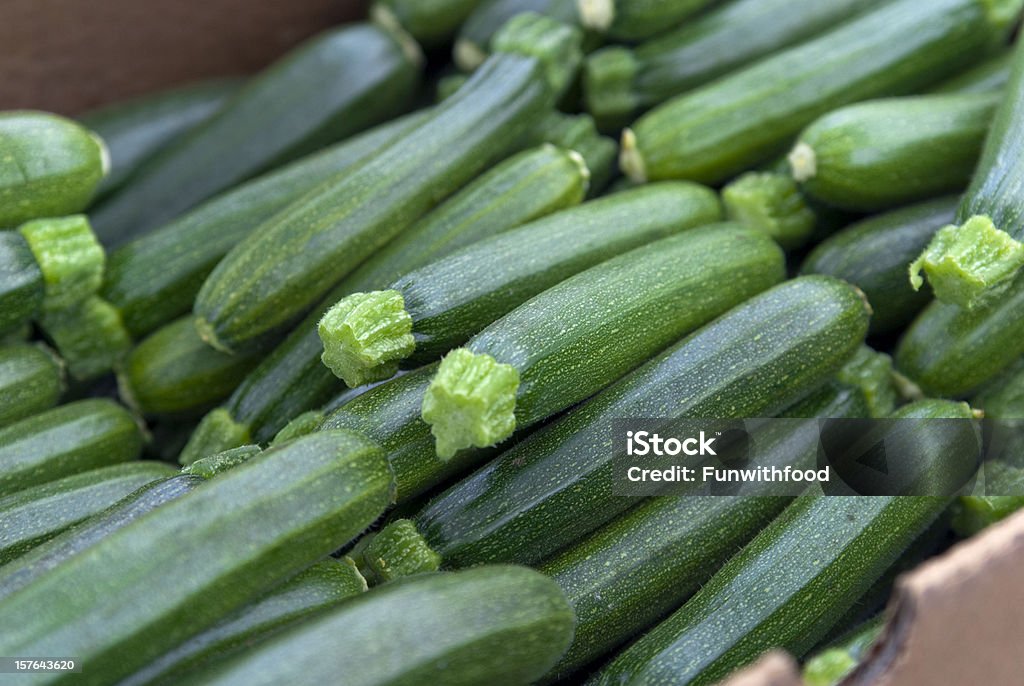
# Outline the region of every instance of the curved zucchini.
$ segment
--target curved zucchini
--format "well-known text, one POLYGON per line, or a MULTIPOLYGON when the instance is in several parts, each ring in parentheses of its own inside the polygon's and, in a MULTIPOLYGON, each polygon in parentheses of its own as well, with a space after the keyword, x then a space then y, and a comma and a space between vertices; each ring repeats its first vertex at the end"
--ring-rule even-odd
POLYGON ((929 294, 911 289, 906 279, 906 265, 924 249, 937 230, 953 220, 959 201, 959 197, 951 196, 921 203, 866 219, 843 230, 819 244, 805 259, 800 272, 825 274, 846 280, 860 288, 865 294, 873 309, 871 333, 885 333, 902 330, 929 301, 929 294))
POLYGON ((409 33, 417 42, 426 47, 434 47, 448 42, 455 34, 461 24, 479 4, 479 0, 376 0, 370 10, 370 17, 385 26, 396 26, 409 33))
POLYGON ((681 418, 717 418, 770 416, 813 390, 839 369, 860 345, 867 329, 868 311, 860 295, 844 282, 817 276, 791 280, 745 302, 694 333, 564 417, 534 433, 483 468, 436 497, 416 515, 414 536, 406 536, 408 524, 388 526, 369 543, 378 573, 404 573, 393 566, 409 551, 411 559, 439 559, 446 566, 459 567, 491 561, 534 563, 588 534, 635 503, 637 499, 613 496, 612 465, 618 454, 613 447, 612 420, 636 417, 681 418), (394 528, 404 535, 393 538, 388 532, 394 528))
POLYGON ((128 411, 111 401, 104 399, 87 399, 60 406, 24 419, 0 430, 0 495, 5 495, 30 487, 96 468, 136 459, 142 450, 142 433, 136 421, 128 411))
POLYGON ((145 484, 175 474, 174 469, 162 463, 133 461, 93 469, 12 493, 0 499, 0 516, 5 524, 0 531, 0 564, 6 563, 51 539, 72 526, 99 513, 145 484))
POLYGON ((219 263, 201 289, 194 308, 200 333, 212 346, 229 352, 246 346, 293 323, 363 261, 487 165, 507 154, 567 83, 579 61, 578 32, 537 15, 523 15, 509 24, 497 38, 509 51, 496 53, 454 96, 437 106, 424 122, 363 163, 354 174, 345 174, 324 184, 257 229, 219 263))
MULTIPOLYGON (((7 655, 72 653, 91 667, 74 677, 77 683, 108 684, 126 676, 260 596, 345 543, 369 525, 388 505, 392 479, 385 458, 378 448, 355 434, 336 431, 318 433, 266 452, 109 535, 0 602, 0 614, 10 623, 0 638, 0 651, 7 655), (111 569, 117 569, 117 584, 110 583, 111 569)), ((25 683, 39 683, 53 675, 37 675, 25 683)))
POLYGON ((691 184, 659 184, 592 201, 481 241, 399 277, 387 290, 349 294, 332 307, 318 324, 324 348, 323 362, 351 387, 391 376, 401 363, 413 366, 433 361, 535 295, 569 277, 607 259, 650 242, 721 218, 718 199, 711 190, 691 184))
POLYGON ((481 683, 510 685, 531 683, 546 672, 569 643, 573 628, 573 615, 557 585, 536 571, 518 567, 492 566, 455 573, 426 575, 378 588, 280 634, 270 640, 183 682, 192 686, 242 683, 257 686, 285 683, 304 686, 341 681, 348 686, 374 686, 439 683, 449 686, 470 686, 481 683), (339 634, 351 639, 339 644, 339 634))
POLYGON ((777 153, 818 116, 846 104, 872 97, 913 92, 994 51, 1005 39, 1023 4, 1018 0, 935 0, 924 4, 917 0, 896 0, 810 40, 658 106, 624 132, 620 164, 624 172, 636 180, 677 178, 715 184, 777 153))
POLYGON ((80 212, 86 208, 109 167, 109 158, 103 140, 77 123, 54 114, 31 111, 9 111, 0 113, 0 229, 12 228, 32 219, 67 215, 80 212))
POLYGON ((13 343, 0 347, 0 428, 50 408, 57 404, 64 389, 64 372, 61 360, 44 346, 25 343, 13 343))
POLYGON ((543 292, 494 322, 443 359, 424 397, 422 415, 435 435, 438 455, 447 460, 463 447, 491 447, 511 435, 516 428, 527 428, 587 398, 634 369, 674 341, 785 278, 784 254, 765 235, 737 225, 710 225, 657 241, 588 269, 543 292), (622 345, 622 334, 629 331, 629 345, 622 345))
POLYGON ((617 41, 638 41, 647 39, 662 33, 681 24, 684 20, 714 4, 717 0, 676 0, 672 3, 661 0, 576 0, 582 26, 617 41))
POLYGON ((819 201, 851 211, 868 212, 881 210, 961 190, 969 184, 1002 92, 933 95, 887 99, 855 104, 835 110, 814 122, 801 134, 789 157, 793 175, 807 194, 819 201))
POLYGON ((106 245, 119 245, 176 217, 214 195, 261 172, 393 117, 409 104, 418 81, 418 59, 407 52, 407 42, 374 24, 360 23, 332 29, 303 43, 251 80, 209 120, 150 161, 122 191, 98 208, 92 215, 99 235, 106 245))
POLYGON ((466 72, 471 72, 481 65, 487 58, 491 41, 500 28, 516 15, 526 12, 532 12, 544 15, 570 25, 577 24, 579 20, 575 0, 482 0, 470 14, 460 28, 453 47, 453 59, 458 68, 466 72))

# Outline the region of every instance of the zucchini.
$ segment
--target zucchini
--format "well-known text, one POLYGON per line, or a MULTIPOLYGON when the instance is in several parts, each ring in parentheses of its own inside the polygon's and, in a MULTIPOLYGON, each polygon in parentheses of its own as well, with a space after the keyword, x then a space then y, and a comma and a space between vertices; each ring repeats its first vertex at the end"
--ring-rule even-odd
POLYGON ((524 12, 533 12, 547 16, 567 24, 577 24, 579 19, 576 7, 576 0, 482 0, 470 14, 460 28, 453 47, 453 59, 458 68, 466 72, 471 72, 481 65, 488 56, 488 49, 495 34, 513 17, 524 12))
POLYGON ((126 243, 110 254, 102 293, 119 311, 129 332, 134 336, 141 336, 190 311, 203 281, 221 258, 235 245, 248 236, 255 227, 325 180, 354 166, 401 133, 409 129, 426 116, 426 112, 417 112, 385 124, 251 180, 210 199, 184 215, 155 230, 126 243))
POLYGON ((726 215, 730 220, 739 222, 766 234, 786 249, 799 248, 811 238, 818 223, 817 215, 801 194, 795 182, 784 175, 772 172, 750 172, 742 175, 724 187, 721 194, 726 215))
POLYGON ((518 567, 494 566, 447 574, 426 575, 374 589, 327 612, 276 635, 267 642, 181 682, 189 685, 238 684, 257 686, 286 683, 298 686, 343 682, 348 686, 373 686, 440 683, 450 686, 482 684, 530 684, 546 672, 569 643, 573 628, 573 614, 560 590, 552 581, 532 570, 518 567))
POLYGON ((305 42, 246 83, 213 117, 149 161, 123 190, 92 212, 98 234, 106 245, 120 245, 176 217, 214 195, 257 174, 393 117, 407 107, 418 84, 418 56, 408 53, 409 42, 380 27, 365 23, 336 27, 305 42))
POLYGON ((142 451, 142 431, 130 413, 112 401, 104 399, 86 399, 56 407, 24 419, 0 430, 0 496, 96 468, 136 459, 142 451))
POLYGON ((328 181, 260 227, 221 261, 199 291, 194 309, 201 337, 216 348, 231 352, 283 328, 312 307, 367 257, 412 224, 440 200, 474 177, 481 169, 510 151, 517 137, 528 130, 572 76, 579 59, 578 32, 537 15, 523 15, 511 22, 495 40, 507 49, 489 60, 456 95, 437 106, 427 120, 358 167, 357 171, 328 181))
POLYGON ((170 466, 161 463, 132 461, 93 469, 18 491, 0 498, 0 512, 4 525, 0 532, 0 564, 7 563, 80 522, 100 512, 145 484, 176 473, 170 466))
POLYGON ((838 109, 817 120, 803 131, 789 156, 793 177, 808 195, 821 202, 850 211, 873 212, 962 190, 970 181, 995 111, 1002 97, 1001 91, 987 93, 945 94, 886 99, 855 104, 838 109))
POLYGON ((8 597, 54 568, 131 522, 165 504, 190 492, 204 481, 200 477, 189 475, 175 475, 150 481, 103 510, 0 567, 0 600, 8 597))
POLYGON ((366 582, 350 559, 338 560, 328 558, 303 571, 262 598, 239 610, 213 627, 189 639, 147 665, 126 679, 118 682, 119 686, 142 686, 146 684, 167 684, 176 683, 191 671, 221 660, 230 655, 260 643, 268 636, 334 606, 367 590, 366 582))
POLYGON ((0 347, 0 428, 50 408, 57 404, 64 389, 64 371, 61 360, 44 346, 25 343, 11 343, 0 347))
POLYGON ((100 184, 96 194, 99 199, 120 188, 154 154, 212 116, 239 87, 241 81, 234 79, 217 79, 166 90, 104 107, 87 113, 77 119, 81 124, 98 135, 105 143, 110 159, 110 169, 100 184))
POLYGON ((961 202, 955 223, 941 229, 930 244, 910 266, 910 281, 918 289, 923 282, 920 272, 924 270, 936 299, 969 308, 999 297, 1013 282, 1013 277, 1024 263, 1024 216, 1021 177, 1024 173, 1024 74, 1024 47, 1017 46, 1008 85, 998 108, 971 184, 961 202))
POLYGON ((469 339, 473 334, 547 288, 604 260, 661 238, 717 220, 722 212, 713 191, 696 185, 672 183, 655 185, 585 203, 489 238, 400 276, 385 290, 353 293, 340 300, 326 313, 317 328, 324 347, 323 362, 351 387, 392 376, 401 363, 413 367, 433 360, 469 339))
POLYGON ((418 551, 433 551, 446 566, 458 567, 493 561, 514 561, 529 564, 548 557, 636 504, 636 499, 612 495, 612 465, 619 452, 612 448, 612 420, 635 417, 686 418, 725 418, 773 415, 826 381, 860 345, 867 329, 868 311, 860 295, 848 284, 825 277, 800 277, 756 296, 694 333, 564 417, 543 428, 434 499, 414 517, 418 534, 393 551, 389 525, 369 544, 378 572, 409 551, 424 560, 429 556, 418 551))
POLYGON ((1013 54, 1013 50, 1006 50, 998 56, 977 65, 940 84, 933 91, 937 93, 970 93, 1001 92, 1005 90, 1009 81, 1013 54))
MULTIPOLYGON (((355 434, 340 431, 319 433, 270 450, 109 535, 0 602, 0 613, 9 624, 0 639, 0 653, 15 655, 72 654, 90 667, 73 678, 76 683, 108 684, 126 676, 260 596, 353 538, 374 520, 388 504, 392 477, 380 449, 355 434), (117 584, 110 583, 111 570, 116 570, 117 584)), ((52 674, 26 678, 26 683, 53 683, 52 674)))
POLYGON ((867 654, 885 626, 880 615, 874 619, 866 622, 851 635, 843 640, 812 656, 804 665, 802 674, 804 682, 807 686, 838 686, 847 675, 851 673, 867 654))
POLYGON ((224 355, 211 350, 199 337, 190 316, 185 316, 159 329, 136 346, 127 357, 118 375, 118 384, 121 397, 130 407, 145 415, 187 415, 199 413, 212 407, 231 393, 261 359, 257 353, 224 355))
POLYGON ((677 178, 716 184, 780 152, 807 125, 825 113, 846 104, 872 97, 913 92, 994 51, 1005 39, 1022 6, 1021 0, 897 0, 845 23, 809 41, 783 51, 665 103, 645 115, 623 132, 620 167, 636 180, 677 178))
POLYGON ((207 479, 245 463, 262 452, 261 446, 249 444, 226 450, 198 460, 187 466, 182 468, 182 473, 196 475, 207 479))
POLYGON ((64 360, 71 376, 76 380, 90 381, 109 372, 131 351, 132 343, 130 335, 124 326, 119 313, 115 307, 99 296, 91 296, 76 306, 65 309, 45 312, 39 321, 40 327, 64 360))
POLYGON ((480 0, 376 0, 370 8, 370 17, 383 25, 397 27, 409 33, 417 42, 426 47, 436 47, 450 41, 462 23, 473 11, 480 0))
POLYGON ((716 0, 676 0, 672 3, 661 0, 577 0, 577 5, 582 25, 611 39, 622 41, 640 41, 653 37, 679 25, 688 18, 715 4, 716 0))
POLYGON ((785 278, 784 256, 777 246, 763 235, 740 226, 711 225, 657 241, 583 271, 540 294, 503 316, 443 359, 423 398, 422 416, 435 436, 438 455, 447 460, 460 448, 493 446, 511 435, 516 428, 527 428, 593 395, 686 334, 785 278), (629 345, 622 345, 623 332, 629 332, 629 345))
POLYGON ((871 323, 871 333, 878 334, 902 330, 930 300, 928 293, 913 290, 906 281, 906 265, 925 248, 937 229, 953 221, 959 198, 951 196, 924 202, 866 219, 843 230, 818 245, 804 260, 800 272, 832 275, 854 284, 864 292, 874 311, 871 323))
POLYGON ((584 91, 587 107, 604 129, 621 128, 634 119, 635 115, 776 52, 808 39, 868 9, 881 4, 880 0, 733 0, 718 4, 706 13, 634 48, 615 46, 604 48, 588 57, 584 67, 584 91))
POLYGON ((11 228, 35 218, 67 215, 83 211, 91 200, 98 185, 109 169, 109 157, 101 139, 77 123, 54 114, 30 111, 10 111, 0 113, 0 229, 11 228))

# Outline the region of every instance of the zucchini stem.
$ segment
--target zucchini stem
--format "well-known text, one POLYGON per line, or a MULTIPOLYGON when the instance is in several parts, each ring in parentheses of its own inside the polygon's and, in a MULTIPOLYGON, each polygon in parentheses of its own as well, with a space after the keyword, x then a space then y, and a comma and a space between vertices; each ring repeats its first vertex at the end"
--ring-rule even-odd
POLYGON ((460 37, 455 43, 453 49, 453 60, 460 71, 467 72, 471 72, 478 68, 486 59, 487 55, 486 51, 474 42, 460 37))
POLYGON ((602 33, 608 30, 615 21, 615 6, 613 0, 577 0, 577 7, 581 23, 584 27, 602 33))
POLYGON ((118 310, 106 300, 94 295, 74 306, 64 309, 44 312, 40 320, 40 325, 52 341, 67 365, 68 370, 73 378, 84 381, 91 380, 109 372, 131 351, 133 340, 124 325, 118 310))
POLYGON ((436 440, 436 454, 444 460, 451 459, 459 449, 473 446, 482 448, 494 445, 512 434, 516 425, 515 413, 516 395, 520 381, 518 372, 513 366, 497 362, 493 357, 485 354, 475 354, 463 347, 450 352, 442 361, 436 375, 427 388, 422 403, 422 417, 429 426, 436 440))
POLYGON ((397 372, 399 363, 415 351, 415 341, 412 334, 413 320, 405 308, 403 295, 394 290, 353 293, 331 307, 319 322, 318 331, 324 350, 321 358, 324 364, 350 387, 356 387, 389 378, 397 372))
POLYGON ((799 183, 803 183, 815 177, 817 173, 816 154, 813 148, 805 142, 798 142, 788 155, 787 159, 790 165, 793 179, 799 183))
POLYGON ((179 457, 179 464, 187 466, 201 459, 229 449, 238 447, 251 443, 250 427, 235 421, 228 409, 218 408, 208 413, 199 423, 179 457))
POLYGON ((619 161, 620 169, 629 179, 637 183, 644 183, 648 180, 645 161, 638 147, 636 135, 631 128, 626 128, 622 131, 619 161))
POLYGON ((431 548, 412 521, 405 519, 398 519, 389 524, 374 536, 367 546, 363 554, 363 559, 377 580, 383 582, 419 573, 436 571, 440 568, 441 556, 431 548))
POLYGON ((816 216, 801 194, 795 180, 783 174, 752 172, 741 176, 723 189, 722 197, 727 217, 766 234, 786 249, 797 248, 804 244, 814 231, 816 224, 816 216))
POLYGON ((67 217, 40 219, 25 223, 18 229, 36 260, 43 278, 44 288, 44 310, 64 310, 75 306, 97 293, 102 284, 106 260, 105 252, 98 242, 86 216, 74 215, 67 217))

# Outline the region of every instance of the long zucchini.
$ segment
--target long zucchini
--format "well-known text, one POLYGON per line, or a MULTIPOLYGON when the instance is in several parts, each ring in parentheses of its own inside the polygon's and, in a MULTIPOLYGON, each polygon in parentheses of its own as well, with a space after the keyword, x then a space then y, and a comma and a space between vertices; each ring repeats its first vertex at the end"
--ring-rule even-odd
POLYGON ((638 41, 647 39, 662 33, 681 24, 684 20, 714 4, 717 0, 677 0, 673 2, 665 2, 661 0, 577 0, 577 5, 582 25, 612 39, 623 41, 638 41))
POLYGON ((32 219, 66 215, 80 212, 86 208, 109 167, 108 154, 101 139, 77 123, 53 114, 30 111, 9 111, 0 113, 0 229, 12 228, 32 219))
POLYGON ((655 108, 623 133, 621 167, 636 180, 677 178, 716 183, 776 154, 817 117, 840 106, 866 98, 913 92, 989 54, 1003 43, 1023 4, 1020 0, 937 0, 924 4, 918 0, 896 0, 796 47, 790 48, 655 108))
POLYGON ((516 567, 492 566, 455 573, 427 575, 375 589, 328 612, 292 628, 226 662, 182 682, 189 685, 240 684, 259 686, 285 683, 300 686, 335 683, 358 686, 443 683, 447 686, 470 686, 483 683, 510 686, 531 683, 546 672, 569 643, 573 628, 573 615, 557 585, 536 571, 516 567))
POLYGON ((61 360, 44 346, 25 343, 12 343, 0 347, 0 428, 50 408, 57 404, 64 389, 64 372, 61 360))
POLYGON ((401 362, 413 367, 432 361, 543 290, 602 261, 655 240, 721 218, 720 204, 711 190, 691 184, 660 184, 589 202, 479 242, 397 278, 386 290, 348 295, 331 308, 318 325, 324 347, 323 362, 351 387, 392 376, 401 362))
POLYGON ((214 348, 232 351, 282 329, 312 307, 367 257, 400 233, 441 200, 512 149, 516 138, 528 130, 574 73, 579 60, 578 31, 536 15, 522 15, 508 25, 495 40, 505 50, 497 53, 451 98, 437 106, 427 120, 358 167, 357 171, 328 181, 260 227, 219 263, 198 294, 194 308, 200 333, 214 348))
POLYGON ((510 436, 516 428, 527 428, 587 398, 623 376, 684 335, 785 278, 784 254, 767 236, 738 225, 711 225, 657 241, 591 268, 543 292, 493 323, 444 358, 424 396, 422 415, 435 436, 438 456, 450 459, 460 448, 493 446, 510 436), (629 345, 623 345, 623 332, 629 332, 629 345))
POLYGON ((929 293, 912 290, 906 279, 906 264, 922 251, 938 229, 953 221, 959 197, 945 197, 889 212, 858 222, 820 243, 805 259, 800 272, 832 275, 854 284, 864 292, 873 308, 871 327, 872 333, 885 333, 902 330, 929 301, 929 293))
POLYGON ((56 407, 24 419, 0 430, 0 496, 96 468, 136 459, 142 450, 142 433, 132 415, 114 402, 104 399, 87 399, 56 407))
POLYGON ((612 420, 640 417, 677 418, 724 418, 772 415, 822 384, 859 346, 867 330, 869 312, 860 295, 849 285, 826 277, 802 277, 780 285, 747 301, 688 337, 558 421, 534 433, 488 465, 441 494, 416 515, 412 533, 409 522, 388 525, 369 545, 376 571, 383 576, 408 571, 394 566, 404 555, 456 567, 491 561, 536 562, 577 540, 635 504, 637 499, 613 496, 612 464, 619 453, 613 447, 612 420), (394 528, 401 536, 388 534, 394 528))
POLYGON ((408 53, 408 41, 372 24, 363 23, 334 28, 300 45, 247 83, 216 115, 150 161, 123 190, 92 213, 99 237, 108 245, 119 245, 170 220, 225 189, 270 168, 293 159, 394 116, 407 106, 418 83, 418 58, 408 53))
MULTIPOLYGON (((365 528, 384 510, 390 500, 391 474, 379 448, 355 434, 337 431, 316 433, 265 453, 123 527, 0 602, 0 613, 8 624, 0 639, 0 652, 12 655, 73 655, 88 666, 81 674, 63 675, 66 682, 106 685, 128 675, 186 639, 206 629, 347 542, 365 528)), ((24 679, 25 683, 61 683, 51 674, 33 674, 24 679)))

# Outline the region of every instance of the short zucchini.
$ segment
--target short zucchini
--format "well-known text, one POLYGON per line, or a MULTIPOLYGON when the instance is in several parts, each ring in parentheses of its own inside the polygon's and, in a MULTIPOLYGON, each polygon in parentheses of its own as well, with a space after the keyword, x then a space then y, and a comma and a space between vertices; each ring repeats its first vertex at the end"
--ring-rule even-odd
MULTIPOLYGON (((25 343, 12 343, 0 347, 0 428, 50 408, 57 404, 64 390, 64 373, 63 364, 55 354, 44 346, 25 343)), ((0 484, 4 478, 0 475, 0 484)))

